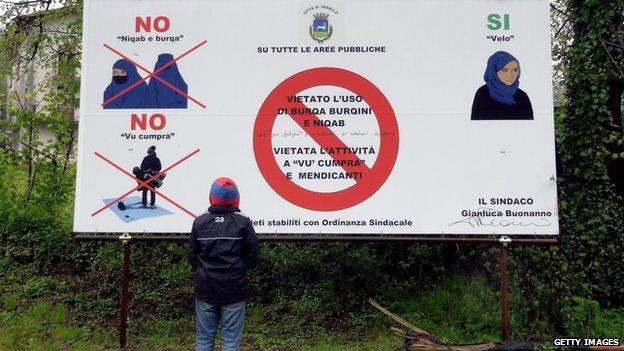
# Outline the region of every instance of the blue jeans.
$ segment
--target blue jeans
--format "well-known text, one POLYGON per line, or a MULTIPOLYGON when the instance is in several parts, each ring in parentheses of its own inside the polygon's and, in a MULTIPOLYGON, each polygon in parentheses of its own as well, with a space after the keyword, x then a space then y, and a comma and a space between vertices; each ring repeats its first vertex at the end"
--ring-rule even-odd
POLYGON ((244 319, 245 301, 238 302, 224 305, 220 304, 209 303, 196 298, 195 306, 196 314, 196 351, 213 351, 214 349, 217 328, 221 325, 221 334, 222 344, 221 351, 239 351, 244 319))

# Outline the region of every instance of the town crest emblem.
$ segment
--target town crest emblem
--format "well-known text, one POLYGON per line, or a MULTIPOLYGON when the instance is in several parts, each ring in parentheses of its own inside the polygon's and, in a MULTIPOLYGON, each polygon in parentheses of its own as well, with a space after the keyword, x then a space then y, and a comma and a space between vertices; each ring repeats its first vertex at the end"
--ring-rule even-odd
POLYGON ((325 13, 317 13, 312 16, 314 17, 312 25, 309 28, 311 38, 319 43, 322 43, 327 40, 331 37, 333 31, 333 27, 329 23, 328 19, 329 15, 325 13))

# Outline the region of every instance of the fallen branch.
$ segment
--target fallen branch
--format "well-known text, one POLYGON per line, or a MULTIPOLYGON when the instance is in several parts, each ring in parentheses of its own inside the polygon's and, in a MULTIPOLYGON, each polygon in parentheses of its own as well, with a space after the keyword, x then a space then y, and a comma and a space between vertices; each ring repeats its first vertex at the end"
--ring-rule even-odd
MULTIPOLYGON (((378 310, 399 324, 408 329, 407 331, 399 328, 393 327, 390 328, 391 332, 404 340, 405 345, 396 350, 419 351, 519 351, 528 351, 542 348, 545 346, 553 346, 549 343, 524 342, 502 343, 496 343, 492 342, 464 345, 454 345, 447 341, 433 334, 427 332, 411 324, 404 319, 384 308, 372 299, 368 299, 369 303, 378 310)), ((624 351, 624 347, 616 347, 593 346, 579 349, 580 350, 603 351, 624 351)))
POLYGON ((491 350, 497 345, 493 342, 469 345, 453 345, 441 338, 433 334, 427 332, 411 324, 404 319, 384 308, 372 299, 368 299, 369 303, 378 310, 407 329, 409 331, 405 331, 398 328, 391 328, 391 331, 396 335, 406 340, 406 349, 410 351, 484 351, 491 350))

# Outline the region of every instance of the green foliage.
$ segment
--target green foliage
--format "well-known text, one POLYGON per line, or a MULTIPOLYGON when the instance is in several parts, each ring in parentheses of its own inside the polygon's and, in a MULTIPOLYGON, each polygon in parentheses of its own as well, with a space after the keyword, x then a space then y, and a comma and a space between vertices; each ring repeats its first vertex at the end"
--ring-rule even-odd
POLYGON ((610 338, 621 338, 624 334, 624 308, 618 308, 620 309, 604 310, 599 312, 594 324, 592 333, 595 337, 610 338))
POLYGON ((63 0, 53 5, 67 6, 50 11, 53 1, 38 1, 3 3, 0 21, 5 27, 0 38, 0 76, 9 77, 6 96, 0 96, 0 106, 9 112, 10 120, 1 122, 0 129, 8 131, 0 142, 0 219, 0 239, 2 256, 21 263, 36 262, 40 271, 62 263, 75 263, 84 252, 73 245, 67 234, 71 229, 71 200, 73 196, 74 169, 71 165, 76 138, 75 131, 74 111, 78 106, 79 79, 77 74, 80 63, 81 18, 78 14, 81 8, 81 2, 63 0), (51 140, 43 140, 39 132, 44 129, 53 133, 51 140), (36 70, 47 73, 43 78, 34 74, 36 70), (37 76, 31 80, 23 78, 37 76))
MULTIPOLYGON (((613 109, 609 98, 617 99, 616 107, 620 107, 622 95, 612 92, 610 88, 614 81, 621 79, 602 44, 603 41, 616 42, 624 29, 622 18, 624 1, 587 1, 569 0, 566 5, 573 22, 572 28, 574 43, 569 47, 565 71, 568 107, 560 142, 562 170, 561 201, 560 207, 562 238, 560 246, 561 255, 568 263, 566 278, 573 294, 595 298, 602 303, 621 305, 624 301, 624 273, 621 268, 624 263, 624 218, 624 201, 622 192, 618 190, 616 180, 621 180, 609 171, 621 166, 612 163, 612 155, 624 151, 624 146, 613 142, 623 139, 621 108, 613 109), (619 124, 620 128, 613 128, 619 124)), ((624 53, 620 50, 611 52, 619 65, 624 66, 624 53)))
POLYGON ((26 283, 22 288, 22 292, 23 296, 28 297, 41 297, 56 293, 57 292, 62 293, 67 291, 67 285, 63 282, 57 282, 54 278, 46 276, 38 277, 26 283))
POLYGON ((291 313, 320 321, 327 321, 348 311, 355 312, 367 308, 366 302, 369 297, 399 299, 414 292, 419 285, 428 283, 445 271, 442 252, 445 246, 437 245, 372 244, 354 244, 340 243, 327 245, 319 243, 299 244, 263 244, 261 254, 262 259, 259 268, 251 273, 250 280, 254 296, 259 296, 261 301, 298 301, 298 305, 291 308, 291 313), (316 313, 309 312, 316 308, 316 313))
MULTIPOLYGON (((394 312, 402 316, 412 324, 454 343, 465 343, 498 340, 500 336, 500 305, 498 292, 490 286, 484 276, 479 276, 469 279, 456 275, 444 279, 433 287, 430 288, 421 295, 411 299, 407 299, 389 306, 394 312)), ((516 324, 514 319, 512 329, 517 331, 520 326, 516 324)))
POLYGON ((2 299, 2 303, 3 309, 10 312, 15 310, 19 305, 19 303, 17 299, 17 296, 13 295, 4 295, 2 299))
MULTIPOLYGON (((0 349, 9 351, 16 350, 113 350, 117 343, 116 326, 106 327, 94 324, 75 326, 67 318, 72 312, 63 304, 35 303, 21 310, 13 311, 0 311, 0 349)), ((253 320, 247 319, 243 340, 244 350, 342 350, 363 351, 385 349, 389 350, 394 349, 401 344, 401 340, 390 335, 384 330, 373 330, 366 334, 353 335, 307 334, 301 338, 290 335, 283 336, 274 329, 260 331, 265 325, 256 324, 253 320)), ((129 349, 138 351, 143 350, 194 350, 194 324, 192 319, 186 318, 171 320, 142 320, 131 318, 129 325, 129 349)))
POLYGON ((60 305, 54 306, 46 303, 38 303, 22 311, 0 311, 0 350, 39 350, 43 351, 56 350, 103 350, 105 345, 114 345, 114 338, 112 334, 104 334, 100 331, 81 327, 74 327, 69 325, 66 306, 60 305))
POLYGON ((68 172, 64 175, 56 175, 52 165, 45 163, 38 163, 36 170, 39 180, 34 179, 28 184, 26 172, 20 164, 6 164, 0 165, 0 200, 2 205, 0 209, 0 241, 4 244, 0 249, 2 256, 9 258, 15 262, 25 263, 36 262, 40 269, 49 268, 64 262, 77 262, 80 258, 84 251, 71 242, 71 236, 67 236, 71 231, 71 215, 70 202, 73 195, 73 172, 68 172), (64 183, 60 189, 58 183, 64 183))
POLYGON ((568 304, 564 307, 564 311, 566 314, 565 322, 564 326, 566 331, 571 335, 592 335, 592 332, 599 309, 599 304, 595 301, 586 299, 579 297, 574 297, 568 300, 568 304))
POLYGON ((606 42, 614 43, 621 42, 624 31, 624 1, 555 0, 551 2, 554 34, 553 57, 557 60, 555 78, 561 93, 556 114, 556 131, 558 154, 560 235, 558 246, 550 248, 524 247, 515 249, 512 273, 524 298, 520 306, 525 325, 533 326, 532 335, 554 334, 569 335, 592 328, 596 320, 597 304, 604 306, 622 306, 624 302, 624 239, 624 164, 620 156, 624 149, 624 132, 622 114, 622 78, 616 66, 624 68, 624 50, 606 46, 606 42))

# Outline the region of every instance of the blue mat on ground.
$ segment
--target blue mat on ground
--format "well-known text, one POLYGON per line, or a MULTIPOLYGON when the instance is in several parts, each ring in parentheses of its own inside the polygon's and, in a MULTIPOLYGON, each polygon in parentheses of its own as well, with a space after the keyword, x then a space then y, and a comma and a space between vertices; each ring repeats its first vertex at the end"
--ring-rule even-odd
MULTIPOLYGON (((135 196, 131 197, 127 197, 122 200, 126 207, 123 211, 118 208, 116 203, 108 208, 117 215, 123 222, 128 223, 143 219, 163 216, 173 214, 172 212, 160 207, 157 203, 155 208, 141 208, 141 196, 135 196)), ((104 204, 108 204, 116 199, 114 198, 107 199, 103 199, 104 204)))

